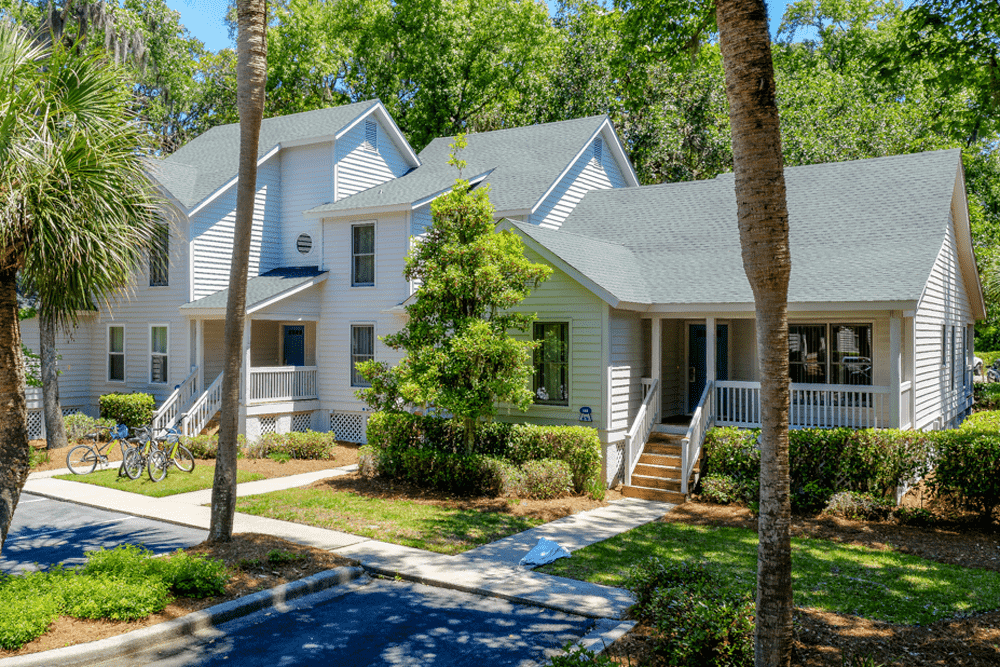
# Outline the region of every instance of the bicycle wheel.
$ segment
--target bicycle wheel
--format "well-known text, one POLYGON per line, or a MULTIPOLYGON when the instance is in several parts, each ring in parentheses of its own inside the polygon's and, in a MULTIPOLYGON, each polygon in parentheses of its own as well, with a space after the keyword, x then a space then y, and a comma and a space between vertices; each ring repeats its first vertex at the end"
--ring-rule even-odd
POLYGON ((84 445, 78 445, 70 450, 66 458, 67 466, 72 473, 79 475, 85 475, 91 473, 95 469, 98 459, 98 455, 90 446, 84 445))
POLYGON ((172 458, 173 464, 180 470, 184 472, 190 473, 193 471, 195 464, 194 458, 191 452, 184 445, 177 445, 177 447, 172 458))
POLYGON ((130 448, 126 450, 122 466, 127 476, 132 480, 136 480, 141 476, 143 468, 143 462, 142 455, 138 448, 130 448))
POLYGON ((154 482, 158 482, 164 479, 166 475, 168 463, 165 453, 159 450, 153 450, 148 456, 148 463, 147 468, 150 479, 154 482))

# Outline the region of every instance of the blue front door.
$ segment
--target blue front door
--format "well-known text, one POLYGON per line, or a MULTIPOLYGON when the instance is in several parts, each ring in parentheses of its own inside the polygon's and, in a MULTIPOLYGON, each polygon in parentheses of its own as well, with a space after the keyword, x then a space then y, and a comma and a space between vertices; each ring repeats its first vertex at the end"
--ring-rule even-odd
MULTIPOLYGON (((706 326, 702 324, 690 324, 688 335, 688 413, 693 413, 705 389, 707 369, 706 350, 706 326)), ((716 334, 716 380, 728 380, 728 324, 718 324, 716 334)))
POLYGON ((284 326, 284 343, 283 348, 284 352, 283 357, 284 365, 293 366, 304 366, 304 326, 300 325, 284 326))

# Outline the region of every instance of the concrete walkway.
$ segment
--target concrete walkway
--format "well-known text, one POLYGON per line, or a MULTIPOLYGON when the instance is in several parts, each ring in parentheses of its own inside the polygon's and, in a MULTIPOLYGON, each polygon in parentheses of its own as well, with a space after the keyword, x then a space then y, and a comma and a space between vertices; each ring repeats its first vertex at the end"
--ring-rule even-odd
MULTIPOLYGON (((420 582, 596 618, 619 618, 634 601, 629 591, 539 573, 517 567, 519 561, 542 536, 555 541, 571 552, 657 519, 672 509, 673 504, 624 498, 607 506, 566 517, 452 557, 307 525, 236 513, 233 531, 263 533, 335 552, 360 562, 368 571, 420 582)), ((52 479, 63 470, 31 474, 24 491, 38 495, 182 525, 208 529, 210 521, 210 490, 157 498, 66 480, 52 479)), ((321 479, 352 473, 357 466, 346 467, 240 484, 236 494, 242 496, 304 486, 321 479)))

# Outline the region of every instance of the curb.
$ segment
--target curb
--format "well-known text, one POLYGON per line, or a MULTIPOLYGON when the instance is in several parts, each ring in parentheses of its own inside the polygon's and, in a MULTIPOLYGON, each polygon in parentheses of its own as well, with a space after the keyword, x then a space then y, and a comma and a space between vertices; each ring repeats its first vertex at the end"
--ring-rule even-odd
POLYGON ((596 656, 601 654, 616 641, 630 631, 637 625, 637 621, 618 621, 606 619, 597 621, 594 628, 578 642, 573 646, 594 652, 596 656))
POLYGON ((343 567, 318 573, 309 577, 197 611, 176 619, 121 635, 83 644, 4 659, 0 659, 0 667, 48 667, 55 665, 70 667, 95 664, 115 660, 138 659, 142 653, 168 641, 188 636, 225 622, 360 578, 365 573, 362 567, 343 567))

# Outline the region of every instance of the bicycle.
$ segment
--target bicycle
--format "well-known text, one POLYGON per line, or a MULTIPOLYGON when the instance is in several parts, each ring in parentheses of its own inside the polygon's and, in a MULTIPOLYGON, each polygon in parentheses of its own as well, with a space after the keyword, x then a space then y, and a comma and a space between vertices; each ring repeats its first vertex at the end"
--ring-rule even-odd
POLYGON ((147 426, 143 431, 144 436, 148 437, 150 441, 157 443, 157 448, 147 456, 146 461, 148 472, 151 480, 155 482, 161 481, 166 475, 169 467, 174 466, 183 472, 192 473, 195 465, 193 454, 179 441, 179 433, 174 429, 169 429, 163 434, 159 436, 154 435, 151 427, 147 426))
MULTIPOLYGON (((127 453, 126 441, 129 432, 127 426, 123 424, 119 424, 113 427, 99 427, 98 431, 83 436, 94 441, 95 445, 80 444, 70 449, 66 457, 67 466, 73 474, 86 475, 94 471, 97 465, 101 464, 102 468, 108 464, 108 450, 116 441, 122 447, 123 469, 127 453), (102 431, 107 431, 111 438, 103 446, 99 444, 100 437, 102 431)), ((122 474, 121 468, 118 475, 122 474)))
MULTIPOLYGON (((160 450, 153 446, 154 442, 150 435, 138 428, 132 445, 123 456, 123 463, 122 467, 129 479, 136 480, 141 476, 143 469, 148 466, 150 459, 160 450)), ((160 479, 153 479, 151 474, 151 480, 155 482, 160 479)))

